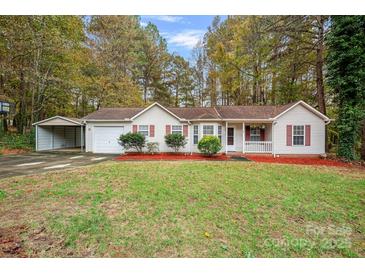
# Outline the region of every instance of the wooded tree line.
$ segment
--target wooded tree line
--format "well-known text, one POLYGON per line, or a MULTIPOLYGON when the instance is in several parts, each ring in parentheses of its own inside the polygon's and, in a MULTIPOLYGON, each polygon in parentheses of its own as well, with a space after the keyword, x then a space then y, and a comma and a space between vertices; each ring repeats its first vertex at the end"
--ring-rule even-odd
MULTIPOLYGON (((362 120, 364 92, 364 44, 360 41, 364 36, 364 16, 344 17, 314 16, 229 16, 224 20, 216 17, 202 39, 193 50, 189 61, 175 53, 168 53, 166 40, 161 36, 156 26, 150 23, 142 28, 139 16, 0 16, 0 94, 5 94, 16 106, 14 122, 19 132, 24 132, 34 122, 56 114, 68 116, 80 117, 100 107, 121 106, 140 106, 156 101, 168 106, 191 106, 283 104, 302 99, 314 106, 323 113, 336 119, 342 108, 339 83, 334 80, 328 82, 326 75, 331 75, 330 79, 340 79, 328 68, 335 68, 335 62, 342 56, 332 57, 331 52, 336 52, 335 37, 330 35, 337 21, 348 17, 357 22, 357 29, 351 29, 359 34, 356 41, 352 39, 350 46, 358 49, 350 58, 357 58, 357 65, 360 69, 349 82, 357 82, 356 93, 350 110, 357 113, 353 117, 352 151, 360 144, 360 125, 362 120)), ((332 123, 329 132, 330 143, 337 139, 339 123, 332 123)), ((341 34, 343 28, 347 28, 347 22, 337 32, 341 34)))

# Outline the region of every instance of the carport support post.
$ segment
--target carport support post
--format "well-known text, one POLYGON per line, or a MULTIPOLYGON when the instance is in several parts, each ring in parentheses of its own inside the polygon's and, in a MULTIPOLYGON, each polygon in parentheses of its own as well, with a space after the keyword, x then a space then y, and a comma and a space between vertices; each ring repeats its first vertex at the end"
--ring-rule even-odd
POLYGON ((35 128, 35 141, 36 139, 35 144, 35 150, 38 151, 38 125, 36 125, 35 128))
POLYGON ((83 125, 81 125, 80 128, 80 135, 81 141, 80 139, 81 152, 83 152, 83 147, 84 143, 83 145, 84 140, 83 135, 83 125))

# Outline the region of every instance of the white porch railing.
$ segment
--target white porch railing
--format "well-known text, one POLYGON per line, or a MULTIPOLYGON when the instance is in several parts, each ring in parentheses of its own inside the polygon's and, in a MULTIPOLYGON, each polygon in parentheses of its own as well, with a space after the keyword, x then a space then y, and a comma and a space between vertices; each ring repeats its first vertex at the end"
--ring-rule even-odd
POLYGON ((271 153, 272 151, 272 142, 270 141, 245 141, 245 147, 244 151, 250 153, 271 153))

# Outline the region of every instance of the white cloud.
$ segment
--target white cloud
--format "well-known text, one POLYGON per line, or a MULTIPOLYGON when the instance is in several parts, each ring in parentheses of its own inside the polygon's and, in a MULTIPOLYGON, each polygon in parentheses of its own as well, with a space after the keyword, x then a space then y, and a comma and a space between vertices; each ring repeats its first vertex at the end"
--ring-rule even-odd
POLYGON ((143 22, 141 20, 140 24, 142 27, 146 27, 148 24, 149 23, 143 22))
POLYGON ((165 15, 161 16, 154 16, 154 18, 160 21, 162 21, 167 22, 174 23, 182 21, 183 17, 179 16, 172 16, 168 15, 165 15))
POLYGON ((205 32, 204 30, 184 30, 184 31, 176 33, 177 34, 170 34, 166 35, 167 41, 168 43, 183 47, 190 49, 194 48, 196 45, 202 38, 205 32))

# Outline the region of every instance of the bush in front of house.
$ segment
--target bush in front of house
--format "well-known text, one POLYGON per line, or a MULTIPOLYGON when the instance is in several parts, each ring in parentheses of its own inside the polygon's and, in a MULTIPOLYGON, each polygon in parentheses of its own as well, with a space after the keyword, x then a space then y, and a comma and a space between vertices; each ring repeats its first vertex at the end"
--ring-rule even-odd
POLYGON ((167 146, 171 148, 176 152, 177 152, 187 144, 186 138, 182 135, 177 133, 173 133, 165 136, 165 142, 167 146))
POLYGON ((146 145, 147 151, 152 154, 159 152, 159 143, 157 142, 148 142, 146 145))
POLYGON ((134 149, 135 150, 138 152, 142 152, 142 150, 145 146, 146 140, 145 141, 145 136, 140 133, 132 133, 131 132, 124 134, 120 135, 119 140, 119 144, 126 150, 134 149))
POLYGON ((214 136, 205 136, 199 141, 198 146, 198 148, 200 152, 206 155, 211 156, 219 152, 222 148, 221 142, 220 141, 218 137, 214 136))

